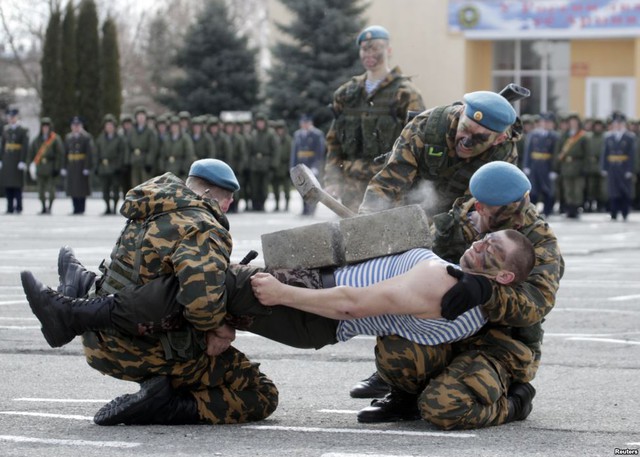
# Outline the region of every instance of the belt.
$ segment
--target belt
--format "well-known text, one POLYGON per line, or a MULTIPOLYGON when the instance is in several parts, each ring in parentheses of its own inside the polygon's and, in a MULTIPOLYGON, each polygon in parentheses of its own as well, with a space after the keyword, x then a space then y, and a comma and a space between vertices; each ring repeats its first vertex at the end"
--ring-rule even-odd
POLYGON ((319 269, 320 278, 323 288, 326 289, 336 287, 335 277, 334 275, 335 267, 324 267, 319 269))

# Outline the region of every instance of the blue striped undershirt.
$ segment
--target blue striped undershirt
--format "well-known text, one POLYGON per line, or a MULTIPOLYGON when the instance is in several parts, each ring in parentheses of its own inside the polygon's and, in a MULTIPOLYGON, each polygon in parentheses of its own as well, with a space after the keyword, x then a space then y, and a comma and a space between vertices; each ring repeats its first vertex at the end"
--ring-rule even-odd
MULTIPOLYGON (((487 321, 478 305, 451 321, 442 318, 438 319, 422 319, 409 315, 384 315, 345 320, 339 322, 336 334, 338 341, 346 341, 358 335, 372 335, 376 336, 397 335, 419 344, 428 345, 435 345, 457 341, 463 339, 476 333, 487 321)), ((431 250, 419 248, 400 254, 376 258, 368 261, 339 268, 334 273, 336 285, 341 286, 364 287, 407 272, 420 262, 428 260, 436 260, 445 265, 450 264, 436 255, 431 250)))

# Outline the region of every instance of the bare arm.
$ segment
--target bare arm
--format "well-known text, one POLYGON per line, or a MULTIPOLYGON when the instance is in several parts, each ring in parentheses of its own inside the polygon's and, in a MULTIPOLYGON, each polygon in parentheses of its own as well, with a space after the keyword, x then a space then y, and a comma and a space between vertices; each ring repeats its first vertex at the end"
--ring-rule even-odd
POLYGON ((261 303, 267 306, 283 305, 333 319, 344 320, 387 314, 408 314, 423 318, 440 318, 440 304, 443 294, 457 281, 448 275, 443 264, 433 261, 425 261, 418 264, 406 273, 366 287, 351 287, 343 286, 327 289, 306 289, 283 284, 267 273, 258 273, 251 279, 254 293, 261 303))

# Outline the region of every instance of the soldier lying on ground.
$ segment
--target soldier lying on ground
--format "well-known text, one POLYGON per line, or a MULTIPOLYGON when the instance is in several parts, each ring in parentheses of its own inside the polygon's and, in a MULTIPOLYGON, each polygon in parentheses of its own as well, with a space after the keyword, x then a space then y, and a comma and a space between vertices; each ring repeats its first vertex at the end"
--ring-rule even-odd
MULTIPOLYGON (((278 395, 276 387, 244 354, 232 347, 213 358, 206 353, 206 334, 226 336, 228 329, 224 322, 226 298, 225 279, 232 243, 225 214, 239 186, 231 167, 216 159, 202 159, 193 163, 186 183, 169 172, 145 182, 127 193, 121 212, 128 220, 113 251, 92 307, 75 307, 74 322, 109 317, 97 304, 109 302, 103 295, 113 293, 127 285, 142 284, 161 274, 168 274, 175 278, 178 285, 177 297, 183 305, 184 324, 178 329, 171 328, 160 334, 138 334, 133 337, 112 331, 87 331, 82 339, 88 364, 102 373, 121 379, 143 383, 138 394, 120 397, 98 411, 94 419, 98 425, 111 425, 121 422, 135 424, 238 423, 263 419, 269 416, 277 407, 278 395), (132 412, 129 402, 151 394, 156 401, 132 412), (114 414, 124 408, 130 413, 123 421, 114 421, 114 414)), ((81 281, 73 286, 74 295, 94 281, 94 274, 75 277, 81 281)), ((60 323, 43 331, 48 341, 60 330, 60 323)), ((29 287, 29 275, 25 272, 23 280, 32 302, 34 289, 29 287)), ((41 298, 60 298, 44 293, 41 298)), ((58 265, 63 270, 67 270, 70 264, 58 265)), ((103 328, 99 325, 85 330, 103 328)))
MULTIPOLYGON (((228 270, 226 282, 228 322, 234 326, 295 347, 320 347, 349 339, 358 334, 383 335, 399 335, 420 344, 435 345, 462 339, 478 331, 487 322, 479 307, 473 307, 453 321, 440 318, 440 304, 447 291, 458 281, 454 276, 474 284, 485 301, 491 294, 491 285, 476 274, 488 277, 500 284, 508 284, 522 280, 529 275, 535 259, 533 248, 525 236, 512 229, 495 233, 476 243, 460 259, 462 271, 452 274, 446 270, 454 268, 426 249, 415 249, 402 254, 384 257, 337 269, 331 276, 332 284, 316 270, 274 270, 273 274, 288 286, 258 268, 233 264, 228 270), (252 287, 262 302, 269 305, 285 304, 270 310, 261 307, 251 292, 252 287)), ((102 333, 115 330, 123 337, 129 335, 140 337, 156 327, 133 316, 141 309, 147 312, 146 318, 159 311, 167 314, 155 314, 154 322, 168 322, 167 317, 181 313, 183 308, 177 299, 180 286, 173 276, 149 282, 131 293, 126 288, 112 296, 85 300, 67 298, 47 288, 28 272, 23 272, 23 283, 30 305, 42 324, 47 341, 56 345, 64 344, 83 332, 99 329, 102 333)), ((137 416, 159 401, 152 392, 143 388, 140 394, 115 400, 104 408, 108 423, 139 423, 137 416)), ((209 339, 209 355, 220 356, 219 338, 209 339)))

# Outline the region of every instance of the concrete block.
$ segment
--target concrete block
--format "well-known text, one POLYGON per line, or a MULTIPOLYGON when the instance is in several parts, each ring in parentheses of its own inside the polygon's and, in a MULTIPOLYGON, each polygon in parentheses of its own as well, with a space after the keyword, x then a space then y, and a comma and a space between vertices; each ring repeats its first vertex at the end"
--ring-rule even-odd
POLYGON ((340 228, 338 221, 329 221, 261 235, 262 248, 265 266, 269 268, 317 268, 327 266, 344 265, 344 250, 341 244, 340 228))
POLYGON ((357 216, 340 220, 340 231, 344 248, 344 259, 347 264, 354 263, 382 256, 399 253, 418 247, 430 248, 432 244, 428 219, 425 213, 419 205, 409 205, 366 215, 357 216))

